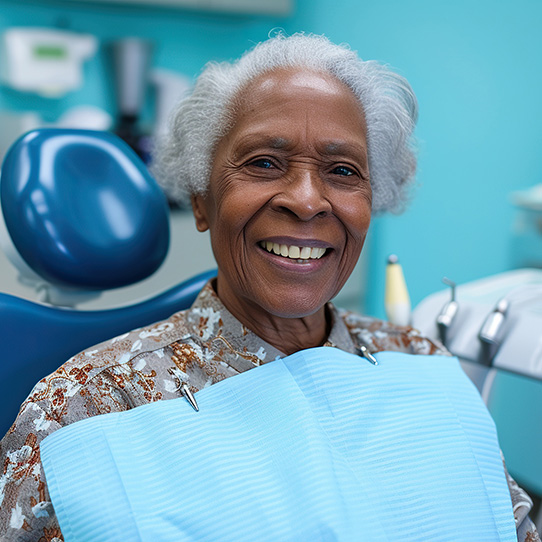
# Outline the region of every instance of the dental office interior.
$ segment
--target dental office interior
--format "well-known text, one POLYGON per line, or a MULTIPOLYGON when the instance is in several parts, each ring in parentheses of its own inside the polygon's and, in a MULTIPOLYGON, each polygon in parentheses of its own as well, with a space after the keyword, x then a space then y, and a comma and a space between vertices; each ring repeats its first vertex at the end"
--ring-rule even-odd
MULTIPOLYGON (((374 59, 389 64, 411 82, 420 104, 416 133, 419 159, 418 173, 410 202, 402 214, 373 217, 369 237, 354 273, 337 299, 336 305, 416 327, 427 336, 442 341, 462 362, 465 370, 478 387, 498 426, 500 442, 510 472, 534 499, 538 530, 542 530, 542 353, 542 67, 542 4, 536 0, 461 0, 438 2, 427 0, 71 0, 0 0, 0 156, 4 158, 15 141, 29 131, 44 128, 86 129, 115 132, 127 141, 147 165, 152 161, 153 142, 166 129, 169 112, 208 61, 232 60, 279 29, 288 34, 300 31, 324 34, 337 43, 347 42, 364 59, 374 59)), ((22 276, 5 222, 1 228, 0 293, 41 304, 70 305, 74 311, 105 311, 143 301, 215 267, 208 236, 196 231, 190 210, 171 205, 169 250, 160 268, 139 283, 81 296, 70 302, 38 280, 22 276)), ((2 421, 8 428, 14 413, 2 404, 2 421)))

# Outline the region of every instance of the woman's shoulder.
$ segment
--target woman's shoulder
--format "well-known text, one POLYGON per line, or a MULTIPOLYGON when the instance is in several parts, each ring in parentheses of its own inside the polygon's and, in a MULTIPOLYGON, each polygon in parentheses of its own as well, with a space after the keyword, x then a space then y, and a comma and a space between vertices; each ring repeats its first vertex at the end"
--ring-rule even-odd
POLYGON ((57 370, 41 379, 34 387, 20 409, 20 413, 28 410, 36 412, 47 420, 54 421, 62 426, 92 415, 118 410, 123 410, 162 398, 161 384, 165 378, 169 378, 170 358, 163 351, 173 342, 181 339, 188 333, 186 324, 185 311, 174 314, 165 320, 126 333, 85 349, 62 364, 57 370))
POLYGON ((345 325, 353 341, 356 346, 365 345, 371 352, 388 351, 394 351, 424 355, 450 355, 446 348, 436 340, 424 336, 416 329, 409 326, 398 326, 384 320, 337 308, 337 314, 345 325))
POLYGON ((4 473, 0 478, 0 537, 10 525, 20 525, 12 518, 27 518, 35 532, 60 533, 55 522, 40 461, 39 447, 42 440, 55 431, 65 426, 95 415, 126 410, 147 403, 163 399, 180 397, 178 379, 169 349, 173 342, 183 340, 190 335, 186 311, 175 314, 168 319, 127 333, 86 349, 65 362, 54 372, 39 381, 21 406, 19 414, 8 432, 0 442, 0 460, 4 466, 4 473), (42 511, 35 506, 47 507, 42 511))

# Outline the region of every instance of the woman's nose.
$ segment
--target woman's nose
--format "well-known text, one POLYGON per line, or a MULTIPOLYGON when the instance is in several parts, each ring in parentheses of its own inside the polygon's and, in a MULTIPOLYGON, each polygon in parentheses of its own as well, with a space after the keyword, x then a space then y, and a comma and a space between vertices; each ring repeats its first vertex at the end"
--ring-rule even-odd
POLYGON ((332 208, 331 204, 327 198, 325 183, 320 177, 319 172, 311 168, 295 168, 290 171, 284 179, 283 189, 273 200, 273 204, 275 208, 292 213, 302 220, 307 221, 315 217, 319 216, 323 217, 330 213, 332 208))

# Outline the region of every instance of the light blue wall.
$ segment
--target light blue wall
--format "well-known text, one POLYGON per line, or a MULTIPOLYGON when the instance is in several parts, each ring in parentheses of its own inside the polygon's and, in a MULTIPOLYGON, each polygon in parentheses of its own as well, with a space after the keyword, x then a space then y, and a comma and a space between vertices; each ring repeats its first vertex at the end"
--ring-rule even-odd
MULTIPOLYGON (((295 14, 291 18, 211 15, 192 12, 136 8, 70 7, 60 2, 0 0, 0 30, 9 25, 68 24, 70 29, 94 33, 104 40, 137 34, 157 41, 155 65, 195 75, 206 60, 234 58, 254 42, 264 39, 271 28, 282 27, 289 32, 301 30, 327 34, 334 41, 347 42, 365 58, 381 60, 391 64, 410 80, 420 100, 420 117, 418 131, 420 154, 417 194, 408 210, 399 217, 382 217, 373 221, 368 311, 382 316, 384 261, 391 251, 400 255, 414 304, 438 288, 443 274, 461 283, 511 268, 511 224, 515 213, 507 199, 510 191, 542 182, 542 39, 542 3, 538 0, 298 0, 295 14)), ((85 88, 62 100, 31 99, 23 103, 17 94, 0 89, 0 108, 34 108, 53 118, 69 106, 84 102, 111 108, 111 89, 103 54, 86 66, 85 88)))

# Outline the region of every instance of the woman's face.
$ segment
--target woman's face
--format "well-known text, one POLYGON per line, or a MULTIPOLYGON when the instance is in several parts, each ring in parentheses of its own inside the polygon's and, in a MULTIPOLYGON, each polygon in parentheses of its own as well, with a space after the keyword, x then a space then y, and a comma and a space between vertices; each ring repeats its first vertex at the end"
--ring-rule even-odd
POLYGON ((350 90, 332 77, 315 72, 290 68, 278 70, 262 76, 242 91, 233 127, 217 146, 207 195, 192 198, 197 227, 201 232, 210 229, 212 246, 218 266, 218 294, 227 307, 240 306, 253 314, 261 311, 278 317, 297 318, 313 314, 339 292, 356 264, 370 223, 371 211, 371 189, 369 179, 365 120, 357 102, 350 90))

